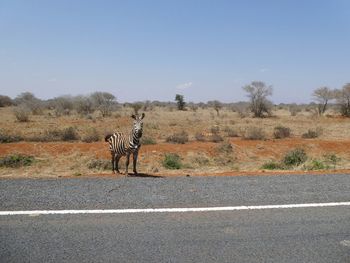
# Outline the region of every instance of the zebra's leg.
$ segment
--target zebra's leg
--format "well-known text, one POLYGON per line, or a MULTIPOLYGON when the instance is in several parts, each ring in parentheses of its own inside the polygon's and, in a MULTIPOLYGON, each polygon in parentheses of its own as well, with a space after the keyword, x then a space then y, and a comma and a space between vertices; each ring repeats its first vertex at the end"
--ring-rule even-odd
POLYGON ((138 151, 135 151, 133 154, 133 169, 134 175, 135 175, 139 174, 137 173, 136 164, 137 166, 138 151))
POLYGON ((128 176, 128 170, 130 155, 130 153, 127 153, 126 156, 126 163, 125 167, 126 165, 125 170, 126 168, 125 172, 125 176, 128 176))
POLYGON ((112 151, 111 153, 111 157, 112 167, 112 173, 114 173, 115 169, 115 155, 112 151))
POLYGON ((116 155, 115 160, 116 168, 115 169, 118 174, 120 174, 119 167, 119 161, 121 157, 122 156, 116 155))

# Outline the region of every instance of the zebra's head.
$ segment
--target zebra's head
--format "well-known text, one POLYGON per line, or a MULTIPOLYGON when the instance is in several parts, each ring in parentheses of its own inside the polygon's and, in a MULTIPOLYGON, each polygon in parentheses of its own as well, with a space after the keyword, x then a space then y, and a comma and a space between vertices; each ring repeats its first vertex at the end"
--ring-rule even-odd
POLYGON ((142 121, 145 116, 145 113, 141 113, 143 114, 140 116, 137 115, 137 116, 133 114, 131 117, 134 119, 133 126, 133 132, 136 133, 139 138, 141 138, 143 129, 143 121, 142 121))

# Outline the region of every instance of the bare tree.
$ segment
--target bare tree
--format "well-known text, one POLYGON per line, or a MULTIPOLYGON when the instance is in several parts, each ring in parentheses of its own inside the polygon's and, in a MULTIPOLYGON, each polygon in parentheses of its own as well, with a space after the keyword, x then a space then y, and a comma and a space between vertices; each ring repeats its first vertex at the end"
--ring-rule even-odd
POLYGON ((318 113, 319 115, 323 115, 327 109, 327 108, 329 101, 335 98, 335 92, 327 87, 321 87, 314 90, 314 91, 312 95, 315 99, 316 102, 318 102, 318 107, 317 105, 318 113))
POLYGON ((76 96, 74 99, 74 107, 78 113, 84 115, 93 113, 95 109, 91 98, 90 97, 82 96, 76 96))
POLYGON ((14 102, 19 106, 23 106, 24 108, 29 109, 32 113, 33 114, 41 114, 43 111, 43 102, 39 99, 32 93, 28 92, 23 92, 15 98, 14 102))
POLYGON ((55 110, 55 112, 56 116, 67 115, 69 115, 73 109, 74 108, 73 97, 72 97, 68 95, 63 95, 65 96, 60 96, 53 99, 51 104, 55 110))
POLYGON ((254 81, 250 84, 243 87, 243 89, 249 94, 247 95, 250 99, 250 108, 254 115, 254 117, 258 117, 260 118, 264 117, 265 113, 269 115, 271 114, 271 110, 272 104, 267 98, 267 97, 272 95, 272 86, 266 86, 265 82, 259 81, 254 81))
POLYGON ((91 94, 91 98, 97 110, 98 109, 100 111, 103 117, 110 116, 112 111, 112 109, 115 104, 115 96, 107 92, 93 92, 95 93, 91 94))
POLYGON ((339 90, 335 91, 335 95, 337 102, 340 107, 341 114, 344 116, 349 117, 350 117, 350 83, 346 83, 341 90, 339 90))

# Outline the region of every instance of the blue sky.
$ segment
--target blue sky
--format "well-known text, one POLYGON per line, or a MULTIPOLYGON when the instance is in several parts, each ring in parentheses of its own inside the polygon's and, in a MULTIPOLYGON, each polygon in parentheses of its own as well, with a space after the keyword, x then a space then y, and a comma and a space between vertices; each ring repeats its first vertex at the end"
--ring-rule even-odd
POLYGON ((200 101, 217 100, 229 102, 247 99, 241 87, 255 80, 261 80, 274 87, 272 99, 275 103, 286 102, 310 102, 313 89, 323 86, 339 89, 350 80, 350 0, 246 0, 236 1, 210 0, 117 1, 61 0, 52 1, 16 0, 0 0, 0 93, 14 97, 23 91, 29 91, 41 98, 49 98, 66 94, 86 94, 96 91, 107 91, 113 93, 119 101, 155 100, 173 101, 176 93, 184 94, 186 101, 200 101))

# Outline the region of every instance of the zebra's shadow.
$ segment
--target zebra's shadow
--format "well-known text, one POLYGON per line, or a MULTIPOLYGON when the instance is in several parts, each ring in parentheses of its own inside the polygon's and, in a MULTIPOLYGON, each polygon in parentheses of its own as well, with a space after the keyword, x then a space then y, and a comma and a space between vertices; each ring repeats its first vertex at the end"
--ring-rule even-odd
POLYGON ((138 174, 129 173, 128 176, 129 178, 132 177, 130 178, 135 177, 150 178, 164 178, 164 176, 161 176, 144 173, 136 173, 138 174))

